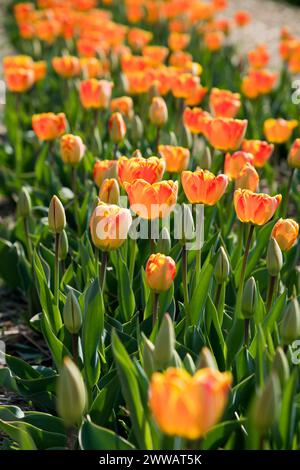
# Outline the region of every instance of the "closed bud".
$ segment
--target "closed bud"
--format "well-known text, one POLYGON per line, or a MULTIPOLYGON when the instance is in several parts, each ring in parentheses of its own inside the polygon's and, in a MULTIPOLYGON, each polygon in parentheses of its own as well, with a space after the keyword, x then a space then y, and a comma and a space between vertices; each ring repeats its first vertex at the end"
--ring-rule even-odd
POLYGON ((150 102, 152 102, 152 100, 155 96, 156 97, 160 96, 159 93, 157 85, 154 82, 150 87, 148 92, 149 96, 150 102))
POLYGON ((131 157, 134 158, 143 158, 141 151, 138 149, 137 149, 132 153, 131 157))
POLYGON ((199 164, 200 168, 204 170, 210 170, 212 164, 212 160, 211 151, 209 147, 207 145, 204 150, 201 154, 199 164))
POLYGON ((180 143, 181 146, 190 149, 192 146, 192 135, 188 127, 181 123, 179 126, 178 131, 178 139, 180 143))
POLYGON ((175 132, 171 131, 170 134, 170 145, 173 146, 178 146, 178 143, 177 138, 175 132))
POLYGON ((154 359, 154 346, 152 342, 143 335, 143 367, 148 377, 150 378, 152 374, 155 370, 154 359))
POLYGON ((157 242, 157 246, 156 248, 158 252, 163 254, 168 256, 171 250, 171 239, 169 231, 166 227, 163 227, 159 238, 157 242))
POLYGON ((80 162, 83 157, 85 151, 85 147, 80 136, 70 134, 66 134, 61 137, 60 143, 60 149, 61 157, 64 163, 72 165, 76 165, 80 162))
POLYGON ((163 98, 161 97, 154 97, 152 100, 149 110, 149 115, 150 121, 154 124, 159 127, 162 127, 168 120, 168 111, 167 106, 163 98))
POLYGON ((277 276, 280 272, 282 268, 283 264, 283 258, 281 250, 275 238, 271 237, 269 241, 267 252, 267 257, 266 262, 268 271, 271 277, 272 276, 277 276))
POLYGON ((22 217, 27 217, 30 215, 31 211, 31 199, 27 189, 24 186, 20 191, 19 196, 17 210, 19 216, 22 217))
POLYGON ((122 94, 126 94, 128 92, 129 86, 127 78, 122 72, 120 75, 119 73, 118 84, 119 88, 120 86, 120 93, 122 94))
POLYGON ((135 142, 137 142, 141 140, 143 136, 144 131, 144 127, 141 119, 138 115, 134 115, 131 122, 131 132, 132 140, 135 142))
POLYGON ((69 357, 65 357, 61 369, 57 384, 57 401, 56 403, 58 415, 62 418, 66 426, 70 427, 81 422, 84 413, 87 401, 85 385, 79 369, 69 357))
POLYGON ((280 329, 283 345, 287 345, 291 344, 294 340, 298 339, 300 335, 300 312, 299 303, 297 298, 293 298, 289 303, 285 311, 282 321, 280 329))
POLYGON ((186 370, 193 376, 196 370, 195 364, 190 354, 188 352, 184 358, 183 363, 183 364, 186 370))
POLYGON ((165 314, 164 316, 155 341, 154 358, 156 368, 161 369, 165 368, 169 365, 173 355, 175 348, 175 334, 172 320, 168 314, 165 314))
POLYGON ((272 371, 277 374, 278 377, 281 385, 282 390, 289 377, 289 367, 288 360, 282 348, 278 347, 276 350, 276 352, 273 363, 272 367, 272 371))
POLYGON ((119 205, 120 192, 119 185, 116 179, 112 178, 104 180, 102 184, 100 189, 99 196, 100 201, 101 201, 107 204, 112 204, 119 205))
POLYGON ((228 257, 223 247, 220 247, 215 267, 215 271, 214 273, 217 284, 222 284, 226 282, 227 282, 230 271, 230 266, 229 262, 228 257))
POLYGON ((48 222, 50 230, 54 232, 55 233, 61 233, 64 228, 65 228, 66 224, 66 219, 64 207, 58 197, 54 195, 51 200, 49 207, 48 216, 48 222))
POLYGON ((203 347, 200 353, 198 361, 197 366, 198 369, 207 368, 218 370, 218 368, 214 357, 212 353, 207 347, 203 347))
POLYGON ((61 260, 61 261, 66 259, 69 249, 69 247, 68 238, 65 230, 64 229, 61 233, 61 235, 59 241, 59 253, 58 251, 59 260, 61 260))
POLYGON ((109 131, 111 140, 115 143, 117 143, 121 142, 124 138, 126 134, 126 125, 122 115, 120 112, 116 112, 111 115, 111 116, 108 123, 109 127, 109 131))
POLYGON ((176 350, 175 349, 169 365, 170 367, 174 367, 180 369, 178 368, 182 368, 182 362, 180 357, 176 350))
POLYGON ((280 385, 278 377, 275 373, 271 373, 268 379, 263 388, 259 391, 254 404, 252 412, 252 419, 254 424, 260 435, 264 435, 267 431, 275 422, 278 416, 279 409, 280 403, 280 385))
POLYGON ((64 308, 63 313, 63 317, 65 326, 69 332, 69 333, 74 334, 78 333, 81 327, 82 323, 82 315, 80 306, 78 301, 73 291, 69 291, 64 308))
POLYGON ((256 283, 254 277, 250 277, 246 282, 244 288, 242 299, 242 303, 241 308, 242 314, 245 319, 249 319, 253 317, 254 314, 257 307, 258 299, 258 295, 256 283))

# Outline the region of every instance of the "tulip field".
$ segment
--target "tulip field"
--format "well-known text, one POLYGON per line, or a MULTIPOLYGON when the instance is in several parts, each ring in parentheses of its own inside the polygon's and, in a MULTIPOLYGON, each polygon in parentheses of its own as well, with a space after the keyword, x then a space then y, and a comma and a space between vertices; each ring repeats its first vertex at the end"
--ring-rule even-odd
POLYGON ((299 261, 300 159, 300 39, 285 24, 278 28, 278 68, 272 67, 268 44, 254 43, 249 53, 242 53, 231 37, 233 30, 243 32, 253 19, 247 11, 226 12, 228 0, 33 0, 29 2, 9 1, 2 7, 12 54, 3 57, 2 105, 3 118, 0 142, 0 290, 15 306, 0 324, 0 451, 32 450, 165 451, 247 450, 300 450, 300 265, 299 261), (14 342, 6 341, 7 322, 23 334, 14 342))

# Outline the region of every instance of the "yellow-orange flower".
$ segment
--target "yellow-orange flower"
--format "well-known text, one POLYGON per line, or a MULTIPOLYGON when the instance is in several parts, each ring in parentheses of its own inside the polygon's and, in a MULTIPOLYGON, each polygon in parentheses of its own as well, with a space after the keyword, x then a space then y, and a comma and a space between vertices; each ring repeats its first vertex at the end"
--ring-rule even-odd
POLYGON ((129 209, 121 208, 116 205, 101 203, 95 208, 90 220, 90 232, 93 243, 96 247, 106 251, 119 248, 126 240, 132 221, 132 217, 129 209))
POLYGON ((186 48, 188 45, 190 41, 190 35, 185 33, 171 32, 168 38, 168 44, 169 48, 173 51, 180 51, 186 48))
POLYGON ((234 194, 234 203, 235 209, 238 219, 242 222, 247 223, 251 223, 257 225, 263 225, 269 221, 273 216, 282 199, 282 195, 277 195, 272 197, 266 194, 262 193, 255 193, 249 190, 237 189, 234 194))
POLYGON ((190 156, 190 152, 188 148, 178 146, 166 145, 159 145, 158 149, 160 154, 166 163, 166 170, 169 172, 173 172, 178 173, 186 170, 189 164, 190 156))
POLYGON ((297 120, 287 120, 280 118, 278 119, 270 118, 264 121, 264 133, 268 141, 274 143, 280 144, 286 142, 291 136, 293 131, 299 124, 297 120))
POLYGON ((234 17, 236 24, 240 27, 242 27, 250 23, 251 19, 251 17, 249 13, 243 10, 240 10, 235 13, 234 17))
POLYGON ((119 159, 117 165, 117 171, 119 183, 123 186, 125 182, 130 183, 134 182, 137 179, 142 179, 146 181, 151 184, 155 183, 161 180, 165 169, 165 162, 163 159, 153 156, 148 158, 138 157, 128 158, 124 156, 119 159))
POLYGON ((232 375, 228 372, 222 373, 216 370, 208 368, 199 369, 193 377, 184 369, 171 368, 163 373, 155 372, 152 376, 149 389, 149 406, 157 423, 163 432, 168 435, 179 436, 189 439, 198 439, 207 433, 219 420, 224 412, 232 380, 232 375))
POLYGON ((145 271, 146 275, 146 281, 149 287, 153 290, 157 292, 163 292, 168 290, 171 286, 173 282, 174 278, 176 274, 176 265, 174 260, 170 256, 166 256, 163 254, 157 253, 151 255, 148 260, 145 271))
POLYGON ((208 141, 215 149, 224 151, 229 150, 236 150, 240 146, 245 134, 247 127, 248 121, 228 118, 214 118, 205 120, 204 125, 204 134, 208 141))
POLYGON ((98 59, 94 57, 82 57, 78 60, 80 60, 80 66, 82 74, 84 79, 98 78, 103 72, 105 68, 104 64, 98 59))
POLYGON ((65 78, 69 78, 77 76, 80 74, 81 67, 80 66, 80 60, 75 56, 64 56, 60 57, 54 57, 52 60, 52 64, 53 68, 57 74, 65 78))
POLYGON ((204 43, 208 49, 212 52, 219 50, 222 46, 225 39, 225 34, 221 31, 209 31, 204 34, 204 43))
POLYGON ((270 56, 267 50, 267 45, 265 44, 259 44, 256 48, 248 52, 248 61, 251 67, 255 69, 260 69, 266 66, 270 60, 270 56))
POLYGON ((143 48, 143 55, 148 59, 149 65, 153 67, 157 67, 164 63, 165 60, 168 54, 168 48, 161 46, 154 46, 150 45, 152 46, 147 46, 143 48))
POLYGON ((85 151, 85 147, 80 136, 70 134, 66 134, 61 137, 60 143, 60 151, 63 162, 71 165, 75 165, 79 163, 83 157, 85 151))
POLYGON ((47 65, 46 61, 38 61, 33 63, 34 78, 35 82, 37 82, 42 80, 45 78, 47 70, 47 65))
POLYGON ((274 145, 269 143, 265 141, 257 140, 244 140, 242 144, 242 150, 252 154, 254 158, 253 165, 258 168, 262 168, 271 156, 274 150, 274 145))
POLYGON ((240 99, 240 93, 234 93, 228 90, 222 90, 217 88, 213 88, 210 95, 209 103, 212 113, 216 117, 221 117, 234 118, 238 112, 240 108, 241 104, 240 99))
POLYGON ((251 191, 256 192, 258 187, 259 181, 259 176, 256 170, 252 164, 248 163, 246 163, 246 164, 242 169, 237 177, 235 181, 235 188, 238 189, 247 189, 251 191))
POLYGON ((114 204, 119 205, 120 190, 119 187, 117 180, 114 178, 108 178, 110 179, 105 179, 102 184, 99 193, 99 200, 107 204, 114 204))
POLYGON ((151 32, 138 28, 131 28, 128 33, 128 42, 129 44, 133 49, 140 50, 147 44, 152 40, 153 35, 151 32))
POLYGON ((22 93, 26 91, 31 88, 34 83, 35 79, 34 72, 32 69, 16 68, 6 68, 4 74, 6 85, 9 91, 17 93, 22 93))
POLYGON ((200 169, 194 172, 186 171, 182 173, 181 179, 184 191, 189 202, 193 204, 203 204, 211 206, 216 204, 224 194, 228 185, 228 178, 226 175, 222 174, 216 176, 207 170, 200 169))
POLYGON ((206 120, 211 117, 209 113, 200 108, 196 107, 192 109, 188 107, 184 109, 183 117, 183 121, 186 127, 194 134, 200 134, 204 133, 204 129, 206 120))
POLYGON ((193 92, 197 89, 200 83, 199 77, 195 76, 190 73, 177 72, 174 76, 172 80, 172 92, 175 98, 182 98, 186 99, 190 97, 193 92))
POLYGON ((168 119, 168 109, 166 104, 163 98, 161 97, 154 97, 152 100, 149 110, 149 116, 152 123, 159 127, 163 126, 167 121, 168 119))
POLYGON ((95 162, 93 169, 93 178, 96 185, 100 188, 104 180, 108 178, 115 178, 117 173, 117 161, 113 160, 103 160, 101 161, 99 160, 95 162))
POLYGON ((110 136, 113 142, 117 143, 123 140, 126 134, 126 125, 124 120, 122 114, 118 112, 114 112, 109 119, 108 124, 110 136))
POLYGON ((133 101, 131 97, 127 96, 123 96, 121 97, 115 98, 111 100, 111 111, 114 112, 118 111, 122 113, 123 115, 127 117, 131 117, 133 113, 133 101))
POLYGON ((171 180, 158 182, 151 184, 142 179, 138 179, 131 183, 124 182, 124 187, 128 195, 131 209, 143 219, 155 219, 159 217, 162 218, 168 216, 176 204, 178 191, 178 183, 171 180))
POLYGON ((190 95, 186 97, 185 101, 185 105, 190 106, 192 106, 199 105, 202 101, 208 90, 208 88, 203 86, 199 84, 190 94, 190 95))
POLYGON ((225 157, 224 170, 225 174, 231 179, 235 180, 239 175, 241 171, 244 167, 246 163, 253 164, 254 158, 252 154, 242 151, 238 151, 233 154, 232 155, 228 153, 225 157))
POLYGON ((299 232, 299 227, 298 223, 294 220, 289 218, 285 219, 280 218, 276 223, 273 228, 271 236, 275 238, 281 250, 285 252, 290 250, 294 245, 297 239, 299 232))
POLYGON ((81 103, 84 108, 108 108, 110 102, 113 84, 109 81, 105 80, 97 80, 93 78, 85 80, 80 83, 80 99, 81 103))
POLYGON ((293 143, 288 155, 288 165, 292 168, 300 168, 300 140, 298 137, 293 143))
POLYGON ((55 114, 50 112, 51 113, 47 113, 37 114, 32 116, 32 126, 35 133, 40 140, 44 141, 53 140, 65 133, 67 124, 66 117, 64 113, 55 114))

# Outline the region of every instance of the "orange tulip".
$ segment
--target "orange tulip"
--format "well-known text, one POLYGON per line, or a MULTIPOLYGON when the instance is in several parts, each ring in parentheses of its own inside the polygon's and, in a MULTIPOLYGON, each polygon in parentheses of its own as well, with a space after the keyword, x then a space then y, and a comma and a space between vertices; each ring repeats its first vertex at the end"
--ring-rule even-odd
POLYGON ((131 209, 139 216, 144 219, 155 219, 159 217, 162 218, 168 216, 176 204, 178 191, 178 183, 171 180, 158 182, 151 184, 142 179, 138 179, 130 183, 124 182, 124 187, 128 195, 131 209))
POLYGON ((114 177, 109 179, 105 179, 102 184, 99 193, 99 200, 107 204, 112 204, 119 205, 120 189, 117 181, 114 177))
POLYGON ((146 159, 140 156, 136 157, 128 158, 124 156, 124 157, 119 158, 117 165, 117 171, 119 183, 123 186, 125 182, 128 183, 132 183, 138 179, 142 179, 151 184, 155 183, 161 180, 165 169, 165 162, 163 159, 153 156, 146 159))
POLYGON ((149 111, 149 116, 152 123, 159 127, 163 126, 167 121, 168 119, 168 109, 166 104, 163 98, 161 97, 154 97, 150 106, 149 111))
POLYGON ((112 82, 105 80, 97 80, 92 78, 85 80, 80 83, 80 99, 81 103, 84 108, 108 108, 110 102, 113 84, 112 82))
POLYGON ((65 134, 60 141, 60 151, 63 162, 71 165, 75 165, 79 163, 83 157, 85 151, 85 147, 82 141, 81 137, 75 135, 69 134, 65 134))
POLYGON ((208 50, 212 52, 218 51, 222 46, 224 41, 225 37, 224 33, 221 31, 209 31, 205 33, 204 38, 204 43, 208 50))
POLYGON ((299 225, 295 220, 291 219, 284 219, 280 218, 276 223, 273 228, 272 232, 272 236, 277 242, 281 250, 285 252, 290 250, 294 245, 297 239, 299 232, 299 225))
POLYGON ((93 243, 96 247, 106 251, 119 248, 126 240, 132 221, 130 210, 125 208, 121 208, 116 205, 101 203, 95 208, 90 220, 90 230, 93 243))
POLYGON ((221 117, 234 118, 238 112, 240 108, 241 104, 240 99, 240 93, 233 93, 228 90, 222 90, 217 88, 213 88, 211 92, 209 102, 212 113, 215 117, 221 117))
POLYGON ((293 131, 299 124, 297 120, 290 120, 288 121, 284 119, 280 118, 278 119, 270 118, 264 121, 264 133, 268 141, 274 143, 280 144, 286 142, 291 136, 293 131))
POLYGON ((288 155, 288 165, 292 168, 300 168, 300 140, 298 137, 293 143, 288 155))
POLYGON ((121 97, 115 98, 111 100, 111 111, 114 112, 118 111, 122 113, 125 117, 131 117, 133 113, 133 101, 131 97, 127 96, 123 96, 121 97))
POLYGON ((172 32, 169 36, 168 40, 168 44, 169 48, 173 51, 180 51, 186 48, 188 45, 190 41, 190 35, 185 33, 172 32))
POLYGON ((166 163, 166 170, 169 172, 173 172, 178 173, 186 170, 189 164, 190 157, 190 153, 189 149, 182 147, 178 146, 166 145, 159 145, 158 148, 160 154, 166 163))
POLYGON ((192 109, 190 108, 185 108, 183 115, 183 121, 186 127, 194 134, 203 134, 206 120, 211 117, 209 113, 200 108, 196 107, 192 109))
POLYGON ((94 57, 82 57, 78 60, 80 60, 80 66, 82 74, 85 79, 98 78, 103 72, 105 68, 104 64, 98 59, 94 57))
POLYGON ((168 48, 161 46, 147 46, 143 48, 143 55, 148 59, 149 63, 152 67, 157 67, 164 63, 165 60, 168 55, 168 48))
POLYGON ((246 164, 240 172, 235 181, 235 188, 238 189, 247 189, 253 192, 256 192, 258 187, 259 181, 259 176, 255 168, 251 164, 247 163, 246 164))
POLYGON ((216 204, 224 194, 228 185, 228 178, 226 175, 222 174, 216 176, 207 170, 200 169, 194 172, 188 171, 183 171, 181 178, 182 183, 185 194, 190 203, 195 204, 203 204, 211 206, 216 204))
POLYGON ((207 433, 219 420, 224 412, 232 380, 232 375, 228 372, 222 373, 216 370, 208 368, 199 369, 193 377, 184 369, 169 368, 164 373, 156 372, 152 375, 149 390, 149 405, 155 419, 162 431, 166 434, 174 436, 180 436, 189 439, 198 439, 207 433))
POLYGON ((267 45, 265 44, 260 44, 254 49, 248 52, 248 61, 251 67, 255 69, 260 69, 266 66, 270 60, 270 56, 267 50, 267 45))
POLYGON ((249 13, 243 10, 240 10, 235 13, 234 17, 236 24, 240 27, 242 27, 250 23, 251 19, 251 17, 249 13))
POLYGON ((149 43, 152 39, 153 35, 151 32, 138 28, 131 28, 128 33, 128 42, 131 47, 136 50, 140 50, 149 43))
POLYGON ((110 136, 113 142, 116 143, 121 142, 124 138, 126 134, 126 125, 124 120, 122 114, 118 112, 114 112, 109 119, 108 124, 110 136))
POLYGON ((175 98, 182 98, 186 99, 190 97, 200 84, 199 77, 195 76, 190 73, 185 73, 179 72, 174 75, 172 82, 172 92, 175 98))
POLYGON ((96 185, 100 188, 104 180, 108 178, 115 178, 116 176, 117 170, 117 162, 114 160, 103 160, 101 161, 99 160, 95 162, 93 170, 93 178, 96 185))
POLYGON ((258 168, 262 168, 271 156, 274 150, 274 145, 264 141, 256 140, 244 140, 242 144, 242 150, 246 152, 251 153, 254 157, 253 165, 258 168))
POLYGON ((36 82, 43 80, 45 78, 47 71, 47 65, 46 61, 39 61, 33 63, 34 79, 35 83, 36 82))
POLYGON ((51 113, 47 113, 37 114, 32 116, 32 126, 35 133, 40 140, 44 141, 53 140, 65 133, 67 125, 66 117, 64 113, 55 114, 50 112, 51 113))
POLYGON ((8 69, 15 69, 13 68, 20 69, 32 69, 34 63, 33 59, 29 56, 25 55, 18 55, 12 56, 8 55, 3 58, 3 68, 5 72, 8 69))
POLYGON ((176 265, 174 260, 170 256, 166 256, 163 254, 157 253, 151 255, 148 260, 145 271, 146 275, 146 280, 147 284, 150 288, 156 292, 163 292, 168 290, 171 286, 175 277, 176 273, 176 265))
POLYGON ((30 69, 18 68, 6 68, 4 74, 5 81, 7 86, 8 90, 15 93, 22 93, 30 89, 34 83, 35 80, 34 71, 30 69))
POLYGON ((225 157, 224 170, 225 174, 231 179, 235 180, 239 175, 241 171, 247 163, 251 164, 252 166, 254 159, 254 158, 252 154, 244 152, 245 151, 238 151, 233 154, 232 155, 228 153, 225 157))
POLYGON ((277 195, 273 197, 263 193, 258 194, 248 190, 237 189, 234 194, 234 204, 236 213, 239 220, 244 223, 251 223, 257 225, 263 225, 269 221, 273 216, 282 199, 282 195, 277 195))
POLYGON ((190 106, 192 106, 199 105, 202 101, 206 94, 208 90, 208 88, 203 86, 199 84, 190 94, 185 100, 185 105, 190 106))
POLYGON ((245 134, 247 128, 248 120, 240 120, 228 118, 215 118, 213 119, 207 119, 204 123, 204 134, 210 143, 215 149, 224 151, 229 150, 236 150, 240 146, 245 134))
POLYGON ((65 56, 61 57, 54 57, 52 60, 52 65, 56 73, 61 76, 65 78, 71 78, 79 75, 80 73, 80 60, 75 56, 65 56))

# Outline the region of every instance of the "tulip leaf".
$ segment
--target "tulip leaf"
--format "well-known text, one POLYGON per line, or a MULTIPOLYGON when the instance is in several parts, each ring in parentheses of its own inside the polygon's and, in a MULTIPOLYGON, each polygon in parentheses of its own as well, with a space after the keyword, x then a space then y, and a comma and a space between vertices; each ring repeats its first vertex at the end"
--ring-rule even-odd
POLYGON ((210 262, 203 267, 199 276, 199 280, 191 299, 189 307, 189 313, 192 326, 199 323, 201 319, 201 315, 209 292, 209 288, 211 281, 214 269, 213 265, 210 262))
POLYGON ((135 299, 130 280, 129 273, 127 266, 121 255, 118 259, 117 263, 118 291, 118 297, 120 308, 120 313, 124 322, 128 322, 134 313, 135 309, 135 299))
POLYGON ((123 438, 119 436, 114 432, 112 430, 106 429, 95 424, 90 421, 85 420, 80 429, 79 434, 79 442, 81 450, 107 450, 111 451, 120 450, 135 450, 134 446, 129 442, 123 438))
POLYGON ((213 427, 204 438, 200 447, 204 450, 212 450, 217 449, 224 446, 232 433, 242 428, 243 425, 246 421, 245 417, 239 420, 225 421, 213 427))
POLYGON ((292 445, 293 437, 294 432, 296 423, 296 410, 295 395, 296 395, 298 379, 297 370, 295 369, 286 385, 283 393, 282 400, 281 411, 279 421, 279 429, 282 440, 282 448, 286 450, 292 449, 292 445))

